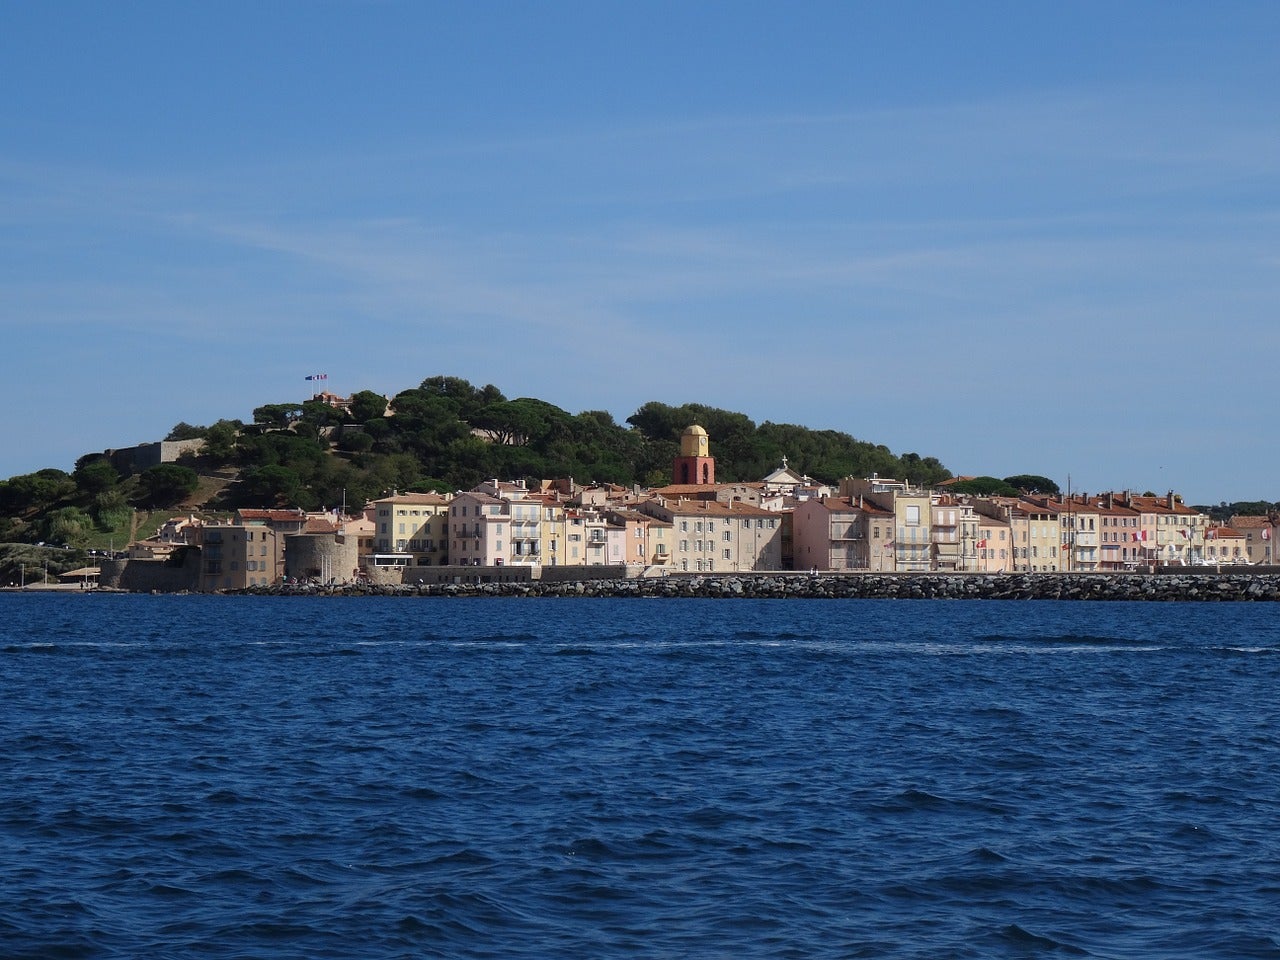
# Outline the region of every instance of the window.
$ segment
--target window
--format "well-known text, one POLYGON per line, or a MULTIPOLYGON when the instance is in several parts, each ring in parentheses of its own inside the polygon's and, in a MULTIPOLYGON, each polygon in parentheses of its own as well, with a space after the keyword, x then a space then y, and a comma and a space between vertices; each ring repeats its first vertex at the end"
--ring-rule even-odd
POLYGON ((906 510, 906 522, 909 524, 919 524, 920 520, 920 505, 907 505, 906 510))
POLYGON ((723 556, 725 560, 731 559, 731 553, 730 549, 726 548, 723 552, 723 556))
POLYGON ((722 539, 726 542, 731 542, 731 533, 728 529, 723 532, 722 539))

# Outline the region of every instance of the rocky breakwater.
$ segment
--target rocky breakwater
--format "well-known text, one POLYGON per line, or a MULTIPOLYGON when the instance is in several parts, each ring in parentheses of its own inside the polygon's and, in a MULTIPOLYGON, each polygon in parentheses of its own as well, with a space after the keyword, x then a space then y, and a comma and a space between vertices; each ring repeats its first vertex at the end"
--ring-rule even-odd
POLYGON ((676 575, 647 579, 616 579, 539 583, 461 583, 418 585, 281 585, 240 590, 243 594, 294 596, 319 595, 474 597, 589 597, 835 599, 981 599, 1135 601, 1280 601, 1280 574, 1203 573, 1129 574, 871 574, 819 575, 787 574, 705 575, 676 575))

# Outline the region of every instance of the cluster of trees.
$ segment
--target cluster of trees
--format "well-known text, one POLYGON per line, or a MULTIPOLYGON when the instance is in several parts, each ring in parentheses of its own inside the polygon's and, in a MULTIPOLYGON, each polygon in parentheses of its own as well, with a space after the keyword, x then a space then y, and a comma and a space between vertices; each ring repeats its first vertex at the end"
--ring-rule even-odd
POLYGON ((391 491, 465 490, 488 478, 525 479, 572 477, 579 482, 653 486, 668 484, 681 433, 691 424, 701 424, 711 436, 718 480, 758 480, 787 458, 796 469, 826 480, 876 473, 929 485, 951 476, 936 458, 893 454, 887 447, 858 440, 846 433, 771 422, 757 424, 743 414, 697 404, 646 403, 621 425, 606 411, 569 412, 537 398, 509 399, 494 385, 479 387, 459 378, 438 375, 389 399, 368 390, 356 394, 345 411, 318 400, 264 405, 254 410, 252 421, 222 420, 207 426, 178 423, 165 439, 204 439, 202 452, 134 474, 121 474, 103 454, 83 456, 71 474, 51 468, 0 482, 0 540, 82 541, 90 531, 115 529, 134 507, 166 507, 183 502, 199 488, 200 475, 223 471, 234 478, 212 508, 242 506, 355 507, 391 491))
POLYGON ((1039 475, 1021 474, 1000 479, 988 476, 975 477, 957 481, 948 488, 953 492, 981 496, 1018 496, 1023 494, 1057 496, 1061 493, 1060 486, 1050 479, 1039 475))
POLYGON ((595 410, 572 414, 552 404, 533 398, 508 399, 495 385, 477 387, 458 377, 436 376, 388 400, 367 390, 354 395, 348 412, 318 401, 266 405, 253 411, 253 424, 219 423, 204 431, 180 423, 170 437, 204 436, 208 443, 201 459, 234 464, 242 471, 223 499, 226 506, 288 504, 310 508, 361 503, 393 489, 416 491, 468 489, 488 478, 535 480, 573 476, 578 482, 654 486, 670 483, 672 460, 678 455, 680 433, 695 422, 711 435, 719 480, 756 480, 779 465, 783 456, 811 475, 827 478, 878 473, 930 484, 951 476, 936 458, 908 454, 897 457, 886 447, 857 440, 847 434, 768 422, 758 425, 745 415, 698 404, 675 406, 650 401, 620 425, 609 412, 595 410))
POLYGON ((1192 508, 1205 514, 1215 523, 1226 523, 1234 516, 1276 516, 1280 511, 1280 502, 1258 501, 1238 501, 1230 503, 1222 501, 1216 505, 1197 505, 1192 508))

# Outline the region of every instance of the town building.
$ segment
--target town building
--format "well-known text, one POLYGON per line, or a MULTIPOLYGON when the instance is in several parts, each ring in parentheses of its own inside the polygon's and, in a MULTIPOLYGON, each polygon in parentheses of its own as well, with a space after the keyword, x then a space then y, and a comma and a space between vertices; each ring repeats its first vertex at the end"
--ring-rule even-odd
POLYGON ((449 508, 453 496, 434 493, 394 493, 371 502, 371 518, 375 525, 371 562, 373 566, 438 566, 449 564, 449 508))
POLYGON ((278 581, 283 571, 283 536, 267 524, 216 523, 200 525, 195 532, 201 558, 200 591, 205 592, 244 589, 248 587, 269 585, 278 581))
POLYGON ((509 503, 489 494, 469 491, 455 495, 449 506, 449 556, 451 565, 498 566, 506 563, 510 532, 509 503))
MULTIPOLYGON (((1236 515, 1231 518, 1226 525, 1242 534, 1245 539, 1245 554, 1250 563, 1268 565, 1276 563, 1276 555, 1272 549, 1276 532, 1276 522, 1280 520, 1280 516, 1258 516, 1236 515)), ((1206 538, 1205 555, 1208 556, 1208 542, 1206 538)))
POLYGON ((1231 526, 1223 525, 1213 525, 1206 528, 1205 562, 1212 564, 1236 564, 1249 562, 1246 536, 1244 532, 1231 526))
POLYGON ((781 569, 782 541, 782 519, 778 513, 737 502, 724 503, 708 500, 672 500, 656 497, 638 505, 638 510, 672 525, 671 570, 683 572, 737 572, 781 569))
POLYGON ((810 499, 796 505, 792 515, 792 548, 794 565, 798 569, 839 572, 870 569, 869 542, 870 522, 868 513, 857 500, 839 496, 810 499))

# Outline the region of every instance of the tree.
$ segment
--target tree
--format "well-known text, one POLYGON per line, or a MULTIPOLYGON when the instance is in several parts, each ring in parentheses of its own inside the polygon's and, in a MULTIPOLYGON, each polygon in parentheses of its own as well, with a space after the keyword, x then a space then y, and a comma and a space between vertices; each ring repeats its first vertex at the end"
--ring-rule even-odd
POLYGON ((368 452, 374 445, 374 438, 362 430, 353 431, 345 429, 338 435, 337 445, 340 450, 357 453, 368 452))
POLYGON ((235 454, 236 441, 243 424, 237 420, 221 419, 208 428, 205 437, 206 444, 201 454, 212 463, 219 464, 230 462, 235 454))
POLYGON ((515 400, 492 403, 478 411, 472 419, 473 425, 487 431, 496 443, 508 445, 524 445, 531 442, 545 441, 552 432, 564 429, 570 417, 567 412, 551 404, 536 399, 522 398, 515 400))
MULTIPOLYGON (((452 403, 459 417, 466 420, 477 410, 486 405, 504 400, 503 394, 495 386, 487 385, 481 389, 476 388, 464 379, 454 377, 436 376, 423 381, 417 391, 425 398, 431 397, 447 399, 452 403)), ((399 412, 398 397, 394 408, 399 412)))
POLYGON ((302 405, 301 421, 319 427, 338 425, 344 422, 347 418, 346 411, 321 400, 307 400, 302 405))
POLYGON ((302 405, 296 404, 269 404, 257 407, 253 411, 253 423, 283 429, 302 417, 303 411, 302 405))
POLYGON ((1005 482, 1023 492, 1036 494, 1055 495, 1060 494, 1060 488, 1055 482, 1045 477, 1036 475, 1017 475, 1004 478, 1005 482))
POLYGON ((75 493, 76 485, 71 476, 64 471, 53 468, 45 468, 33 473, 15 476, 6 481, 0 482, 0 513, 15 515, 42 510, 75 493))
POLYGON ((178 441, 201 438, 205 436, 207 432, 207 428, 202 426, 196 426, 180 421, 169 432, 164 439, 167 441, 178 441))
POLYGON ((85 511, 77 507, 64 507, 45 515, 41 524, 45 540, 50 543, 80 546, 86 541, 93 528, 93 521, 85 511))
POLYGON ((303 486, 297 473, 285 466, 269 464, 245 470, 229 492, 231 499, 236 505, 258 507, 301 506, 303 486))
POLYGON ((969 494, 981 496, 1008 496, 1015 497, 1019 495, 1020 491, 1005 481, 991 476, 980 476, 958 481, 952 484, 947 488, 952 492, 969 494))
POLYGON ((900 456, 903 467, 902 474, 904 479, 921 486, 932 486, 944 479, 948 479, 951 475, 935 457, 922 458, 916 453, 907 453, 900 456))
POLYGON ((138 476, 142 503, 155 506, 171 506, 185 499, 195 492, 199 485, 199 478, 195 471, 187 467, 170 463, 164 463, 150 468, 138 476))
POLYGON ((353 420, 358 423, 364 423, 372 419, 384 417, 389 403, 384 396, 368 390, 362 390, 352 395, 350 409, 350 413, 353 420))
POLYGON ((119 473, 104 456, 80 461, 72 475, 78 489, 86 494, 97 495, 113 489, 119 483, 119 473))

